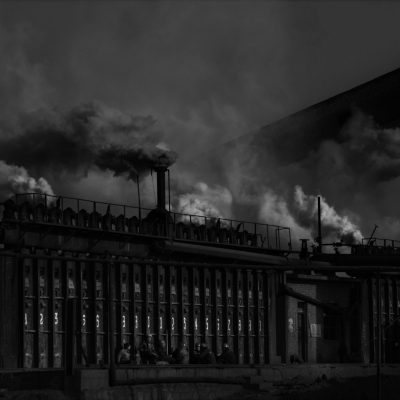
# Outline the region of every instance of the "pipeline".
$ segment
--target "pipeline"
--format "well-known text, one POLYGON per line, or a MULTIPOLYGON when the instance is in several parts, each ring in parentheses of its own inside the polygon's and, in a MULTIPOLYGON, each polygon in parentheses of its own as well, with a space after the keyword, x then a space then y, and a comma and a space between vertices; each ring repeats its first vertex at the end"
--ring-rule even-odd
POLYGON ((238 377, 230 378, 201 377, 197 376, 194 377, 163 377, 134 379, 120 380, 117 379, 113 382, 114 386, 131 385, 150 384, 173 383, 207 383, 230 384, 238 384, 243 385, 247 383, 247 379, 238 377))
POLYGON ((284 272, 289 271, 293 272, 300 271, 306 271, 354 272, 383 273, 387 272, 400 273, 400 267, 396 265, 379 266, 375 265, 361 266, 347 265, 333 265, 328 263, 318 262, 303 263, 297 260, 293 261, 289 260, 287 265, 272 265, 264 266, 255 264, 225 263, 218 263, 192 262, 157 260, 136 260, 120 258, 80 257, 39 254, 34 254, 14 252, 7 250, 2 250, 0 255, 7 257, 24 258, 60 260, 69 261, 104 262, 144 265, 157 265, 191 267, 218 268, 240 269, 261 270, 275 272, 284 272))

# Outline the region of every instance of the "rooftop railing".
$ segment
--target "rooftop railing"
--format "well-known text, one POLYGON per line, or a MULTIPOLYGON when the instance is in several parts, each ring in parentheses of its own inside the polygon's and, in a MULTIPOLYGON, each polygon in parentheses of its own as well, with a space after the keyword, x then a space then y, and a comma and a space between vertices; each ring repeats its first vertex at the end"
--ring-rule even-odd
POLYGON ((351 254, 360 256, 379 255, 396 255, 396 256, 400 255, 400 241, 398 240, 389 239, 383 238, 371 237, 369 238, 362 238, 361 244, 353 245, 351 247, 351 254))
POLYGON ((160 236, 175 239, 211 242, 254 247, 266 249, 291 250, 291 233, 290 228, 282 226, 208 216, 187 214, 175 212, 163 212, 154 214, 154 209, 113 203, 102 202, 78 198, 32 193, 17 194, 11 199, 4 203, 3 220, 14 220, 56 224, 79 227, 129 233, 160 236))
POLYGON ((383 238, 372 237, 370 238, 363 238, 362 241, 362 245, 367 246, 387 247, 396 248, 400 248, 400 241, 391 239, 383 238))

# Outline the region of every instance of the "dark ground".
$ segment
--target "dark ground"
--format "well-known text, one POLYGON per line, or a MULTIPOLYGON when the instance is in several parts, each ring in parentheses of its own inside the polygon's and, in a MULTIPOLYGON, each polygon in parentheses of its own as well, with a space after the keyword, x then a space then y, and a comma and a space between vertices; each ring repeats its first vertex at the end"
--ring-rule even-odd
MULTIPOLYGON (((376 377, 357 378, 353 378, 339 381, 335 379, 327 381, 321 381, 306 385, 296 384, 296 382, 288 382, 284 384, 274 385, 269 392, 246 391, 237 396, 228 400, 377 400, 376 377)), ((396 376, 382 376, 382 394, 379 400, 400 400, 400 378, 396 376)))
MULTIPOLYGON (((209 400, 377 400, 376 381, 376 377, 368 377, 366 378, 354 378, 340 381, 335 379, 318 381, 307 385, 294 382, 294 381, 273 385, 269 391, 245 390, 237 395, 222 399, 218 399, 214 398, 209 400)), ((40 390, 35 391, 0 391, 0 400, 75 400, 63 395, 60 391, 54 390, 40 390)), ((400 400, 400 378, 396 376, 382 376, 382 395, 380 400, 400 400)), ((129 399, 120 399, 123 400, 131 400, 129 399)))

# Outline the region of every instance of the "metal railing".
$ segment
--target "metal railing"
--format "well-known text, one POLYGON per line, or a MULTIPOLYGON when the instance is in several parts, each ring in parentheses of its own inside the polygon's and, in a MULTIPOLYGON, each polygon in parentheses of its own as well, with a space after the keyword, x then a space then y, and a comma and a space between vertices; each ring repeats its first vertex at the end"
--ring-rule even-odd
POLYGON ((61 196, 33 193, 16 194, 13 198, 14 206, 5 202, 5 210, 3 214, 3 219, 13 219, 27 221, 50 223, 81 227, 107 230, 111 231, 163 236, 176 239, 222 243, 235 245, 250 246, 258 248, 282 250, 291 250, 291 233, 290 228, 281 226, 247 221, 165 211, 154 214, 155 210, 142 207, 61 196))
POLYGON ((363 238, 362 241, 362 245, 367 246, 387 247, 396 248, 400 248, 400 240, 396 240, 384 238, 370 237, 372 238, 363 238))
POLYGON ((389 239, 383 238, 372 237, 368 238, 363 238, 360 244, 351 246, 351 253, 354 255, 363 255, 361 256, 370 255, 400 255, 400 241, 398 240, 389 239))

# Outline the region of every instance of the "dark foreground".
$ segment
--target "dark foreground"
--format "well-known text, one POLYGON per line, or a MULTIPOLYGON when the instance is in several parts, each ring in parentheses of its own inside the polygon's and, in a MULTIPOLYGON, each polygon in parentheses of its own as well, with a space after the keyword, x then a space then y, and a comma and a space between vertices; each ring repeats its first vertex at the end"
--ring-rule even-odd
MULTIPOLYGON (((301 384, 295 381, 274 384, 269 388, 263 391, 252 389, 244 389, 238 393, 225 397, 217 397, 213 394, 208 397, 211 400, 326 400, 373 400, 377 399, 376 384, 376 377, 363 377, 361 378, 351 378, 344 380, 333 379, 316 381, 308 384, 301 384)), ((0 399, 9 400, 75 400, 74 397, 67 396, 60 391, 54 390, 18 391, 14 391, 0 390, 0 399)), ((395 376, 382 376, 382 393, 381 400, 398 400, 400 397, 400 379, 395 376)), ((175 400, 174 393, 170 392, 162 399, 153 399, 151 395, 148 399, 141 396, 135 396, 132 392, 132 397, 125 396, 122 398, 116 395, 105 396, 106 399, 121 400, 175 400)), ((204 393, 194 391, 192 399, 205 399, 204 393)), ((181 397, 177 395, 177 400, 181 397)))
MULTIPOLYGON (((309 384, 299 384, 295 382, 288 382, 273 386, 268 392, 252 391, 247 391, 229 398, 232 400, 327 400, 377 400, 376 377, 361 377, 359 378, 351 378, 344 380, 333 379, 329 380, 322 380, 309 384)), ((382 376, 382 390, 380 400, 396 400, 400 399, 400 381, 399 377, 393 376, 382 376)))

